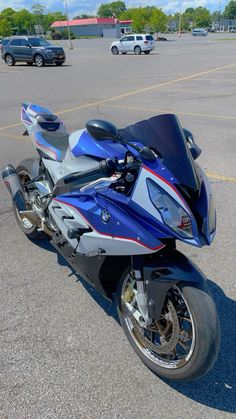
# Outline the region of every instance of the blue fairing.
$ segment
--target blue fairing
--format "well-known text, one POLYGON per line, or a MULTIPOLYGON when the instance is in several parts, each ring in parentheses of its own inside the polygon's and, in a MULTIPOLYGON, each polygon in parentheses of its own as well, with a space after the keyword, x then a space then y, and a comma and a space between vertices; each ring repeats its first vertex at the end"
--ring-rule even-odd
POLYGON ((202 219, 202 223, 201 232, 205 239, 207 244, 211 243, 215 235, 216 231, 216 214, 214 207, 211 212, 211 204, 212 194, 210 185, 208 180, 206 176, 200 166, 196 165, 197 172, 202 181, 201 184, 200 193, 198 198, 195 204, 195 208, 202 219))
POLYGON ((47 109, 43 107, 42 107, 39 105, 34 104, 30 104, 29 107, 30 110, 38 114, 46 114, 53 115, 52 112, 51 112, 47 109))
POLYGON ((62 196, 58 196, 56 200, 64 203, 78 210, 93 228, 102 235, 120 238, 123 238, 137 242, 146 247, 153 250, 157 250, 163 246, 160 240, 152 234, 140 223, 130 214, 114 202, 111 201, 93 192, 86 194, 73 193, 62 196), (105 223, 102 221, 101 214, 105 208, 111 215, 109 222, 105 223))
POLYGON ((104 141, 95 141, 89 134, 86 129, 79 138, 77 143, 71 150, 74 156, 77 157, 84 155, 91 156, 95 157, 99 159, 115 158, 122 159, 127 151, 127 147, 118 143, 113 142, 112 140, 104 141))

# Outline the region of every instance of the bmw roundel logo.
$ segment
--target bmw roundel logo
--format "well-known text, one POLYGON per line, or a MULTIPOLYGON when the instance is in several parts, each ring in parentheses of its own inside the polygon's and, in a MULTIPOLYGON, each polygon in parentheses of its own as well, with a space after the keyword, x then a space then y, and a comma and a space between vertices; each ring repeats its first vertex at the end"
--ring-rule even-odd
POLYGON ((104 209, 103 211, 102 209, 101 215, 102 221, 106 223, 110 220, 111 216, 109 212, 108 211, 104 209))

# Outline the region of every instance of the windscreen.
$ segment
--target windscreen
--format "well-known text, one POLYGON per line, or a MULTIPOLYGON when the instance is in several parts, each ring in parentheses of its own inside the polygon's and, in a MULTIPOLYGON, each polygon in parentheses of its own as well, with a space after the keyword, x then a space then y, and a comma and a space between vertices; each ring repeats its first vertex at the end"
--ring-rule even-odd
POLYGON ((198 182, 194 165, 194 161, 192 157, 185 138, 183 130, 177 117, 172 114, 163 114, 146 120, 140 121, 121 130, 119 132, 126 140, 131 141, 139 140, 145 145, 153 148, 161 158, 164 164, 182 185, 193 190, 198 190, 198 182))

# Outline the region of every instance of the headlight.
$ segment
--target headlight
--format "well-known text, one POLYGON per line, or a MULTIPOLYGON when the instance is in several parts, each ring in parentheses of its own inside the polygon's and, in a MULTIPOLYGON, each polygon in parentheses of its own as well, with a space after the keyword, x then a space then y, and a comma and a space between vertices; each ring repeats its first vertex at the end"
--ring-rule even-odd
POLYGON ((167 193, 151 179, 147 179, 147 183, 149 194, 151 201, 160 214, 164 223, 182 237, 189 238, 193 238, 192 225, 191 220, 187 212, 173 200, 169 194, 167 193))
POLYGON ((47 55, 52 55, 53 53, 54 52, 50 49, 47 49, 46 52, 47 55))

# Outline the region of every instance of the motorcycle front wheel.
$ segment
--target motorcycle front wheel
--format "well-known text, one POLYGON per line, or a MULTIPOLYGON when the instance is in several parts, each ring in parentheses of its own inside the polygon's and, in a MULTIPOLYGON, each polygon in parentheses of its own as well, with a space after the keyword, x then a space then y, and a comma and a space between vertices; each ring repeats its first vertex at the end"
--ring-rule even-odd
POLYGON ((120 322, 131 345, 146 366, 156 374, 166 379, 178 381, 191 381, 199 378, 206 374, 213 366, 218 356, 220 343, 220 329, 218 316, 215 305, 206 283, 194 284, 181 282, 169 289, 161 313, 160 319, 151 321, 145 328, 139 320, 142 318, 136 299, 137 290, 135 281, 127 271, 123 276, 117 296, 117 305, 120 322))

